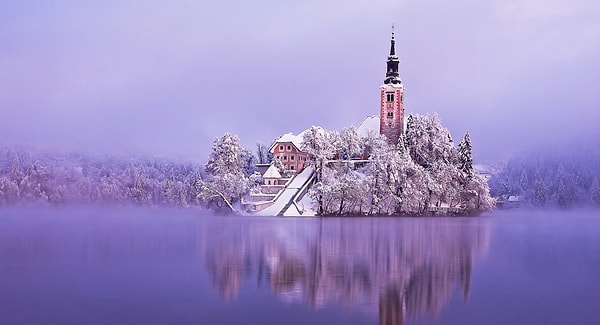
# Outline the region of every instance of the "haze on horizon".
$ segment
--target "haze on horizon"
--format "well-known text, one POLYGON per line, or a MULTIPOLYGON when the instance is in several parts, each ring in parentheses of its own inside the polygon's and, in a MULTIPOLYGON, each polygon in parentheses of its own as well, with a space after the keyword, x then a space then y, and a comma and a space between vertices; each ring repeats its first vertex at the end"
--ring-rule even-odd
POLYGON ((78 2, 65 0, 34 1, 28 0, 16 2, 0 1, 0 144, 122 153, 127 152, 206 160, 213 139, 227 132, 239 135, 244 146, 253 151, 255 142, 267 143, 283 133, 300 131, 314 124, 335 130, 353 124, 357 126, 366 115, 378 115, 379 89, 384 77, 392 21, 396 24, 397 50, 401 60, 400 73, 406 88, 406 113, 438 113, 457 141, 467 129, 471 134, 476 159, 504 159, 528 146, 555 141, 575 141, 599 136, 596 125, 600 119, 600 64, 600 2, 589 0, 430 1, 342 0, 272 1, 143 1, 139 0, 78 2))

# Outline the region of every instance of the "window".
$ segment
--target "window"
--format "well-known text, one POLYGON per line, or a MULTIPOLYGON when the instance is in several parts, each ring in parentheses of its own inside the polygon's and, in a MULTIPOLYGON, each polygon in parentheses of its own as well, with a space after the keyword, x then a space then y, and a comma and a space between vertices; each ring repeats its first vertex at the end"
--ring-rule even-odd
POLYGON ((290 167, 291 170, 294 170, 294 166, 292 164, 290 167))
POLYGON ((296 157, 292 155, 291 157, 290 155, 290 160, 294 160, 295 158, 296 157))
POLYGON ((287 160, 287 156, 283 156, 283 160, 286 161, 287 160))
POLYGON ((387 102, 394 102, 394 93, 386 93, 387 97, 387 102))
POLYGON ((282 145, 279 146, 279 151, 283 151, 284 150, 284 146, 282 145))
POLYGON ((291 146, 288 145, 287 148, 288 151, 291 151, 291 146))
POLYGON ((387 118, 393 118, 393 112, 388 112, 387 114, 387 118))

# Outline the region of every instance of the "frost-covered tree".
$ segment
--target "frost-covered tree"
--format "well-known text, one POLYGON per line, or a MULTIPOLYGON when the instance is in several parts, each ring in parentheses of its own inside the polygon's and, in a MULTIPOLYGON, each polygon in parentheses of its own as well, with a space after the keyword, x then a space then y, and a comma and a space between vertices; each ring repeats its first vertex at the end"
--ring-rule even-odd
POLYGON ((392 153, 385 137, 378 135, 365 140, 365 142, 370 149, 369 162, 366 168, 366 173, 365 184, 369 192, 370 206, 367 214, 389 214, 390 204, 388 200, 392 200, 391 191, 389 184, 390 175, 388 173, 395 166, 390 166, 392 153))
POLYGON ((591 189, 594 178, 600 177, 600 151, 594 146, 579 144, 566 147, 554 147, 544 150, 531 151, 515 157, 510 160, 502 171, 492 177, 489 183, 494 195, 505 199, 512 195, 524 195, 523 201, 538 206, 557 206, 561 207, 580 206, 591 204, 591 189))
POLYGON ((557 180, 558 178, 557 186, 555 194, 555 199, 557 203, 560 207, 568 207, 571 203, 572 190, 569 185, 569 178, 562 163, 560 164, 557 171, 557 180))
POLYGON ((456 151, 449 132, 446 128, 442 126, 441 122, 438 116, 436 114, 427 116, 415 115, 409 115, 410 126, 407 126, 406 142, 409 153, 414 162, 427 169, 437 163, 454 163, 456 158, 456 151))
POLYGON ((397 146, 390 146, 384 137, 374 134, 369 134, 360 141, 364 157, 370 162, 356 171, 348 166, 330 163, 323 168, 323 176, 311 190, 311 194, 318 203, 321 197, 322 214, 409 214, 420 215, 444 203, 459 211, 468 212, 484 211, 493 208, 494 202, 489 193, 489 188, 485 179, 475 174, 472 167, 471 146, 468 135, 463 139, 461 147, 462 161, 454 145, 448 130, 444 128, 436 115, 430 116, 410 115, 406 136, 400 136, 397 146))
POLYGON ((270 163, 268 147, 267 148, 264 144, 256 142, 256 155, 257 163, 260 164, 266 164, 270 163))
POLYGON ((525 194, 527 191, 529 187, 529 182, 526 169, 524 167, 521 171, 519 178, 519 184, 521 191, 521 193, 525 194))
POLYGON ((201 199, 209 206, 226 207, 233 211, 233 203, 240 199, 249 189, 249 152, 240 145, 238 136, 227 133, 220 138, 215 139, 213 143, 212 151, 205 166, 205 171, 210 177, 208 181, 202 183, 201 199))
MULTIPOLYGON (((316 174, 316 182, 319 182, 323 180, 323 172, 326 161, 332 159, 335 154, 336 149, 333 143, 334 137, 331 133, 321 127, 316 126, 312 126, 304 133, 302 145, 302 150, 308 154, 310 159, 308 163, 313 167, 316 174)), ((324 212, 323 205, 323 196, 318 196, 316 200, 318 213, 321 214, 324 212)))
POLYGON ((164 161, 139 157, 116 158, 109 156, 92 156, 80 153, 41 153, 34 151, 15 150, 5 147, 0 149, 0 204, 9 204, 17 202, 58 205, 59 204, 96 202, 103 204, 126 204, 133 203, 153 206, 163 204, 186 206, 190 204, 199 205, 197 180, 201 179, 199 166, 164 161))
POLYGON ((19 187, 16 181, 11 179, 6 176, 0 176, 0 204, 8 204, 13 203, 18 201, 20 196, 19 187))
POLYGON ((285 166, 278 157, 274 157, 271 161, 271 165, 273 165, 278 170, 281 175, 283 175, 285 171, 285 166))
POLYGON ((338 135, 339 141, 340 151, 347 157, 340 157, 346 159, 359 156, 362 152, 362 143, 360 136, 359 136, 355 127, 351 126, 342 129, 338 135))
POLYGON ((533 203, 537 206, 545 206, 547 201, 547 188, 542 178, 536 180, 535 190, 534 194, 533 203))
POLYGON ((600 205, 600 183, 598 179, 598 177, 594 177, 594 178, 591 185, 590 192, 590 199, 593 205, 600 205))
POLYGON ((230 173, 246 173, 248 162, 248 151, 242 147, 241 147, 238 136, 227 133, 225 133, 222 137, 215 139, 212 146, 212 151, 205 166, 205 170, 207 174, 215 176, 230 173))
POLYGON ((322 200, 323 204, 323 210, 330 214, 342 215, 360 213, 363 201, 361 195, 362 182, 358 173, 354 171, 345 163, 334 165, 334 168, 328 168, 324 171, 323 180, 319 182, 309 191, 309 195, 315 200, 322 200))
POLYGON ((472 152, 472 146, 470 138, 469 132, 466 132, 458 146, 458 157, 460 165, 460 170, 463 172, 467 179, 471 179, 474 174, 472 152))

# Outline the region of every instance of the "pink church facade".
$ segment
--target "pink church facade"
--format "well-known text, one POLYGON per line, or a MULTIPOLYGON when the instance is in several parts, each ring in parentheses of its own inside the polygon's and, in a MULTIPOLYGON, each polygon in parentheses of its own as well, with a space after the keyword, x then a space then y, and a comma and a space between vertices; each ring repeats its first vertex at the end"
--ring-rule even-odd
POLYGON ((404 131, 404 86, 399 75, 399 59, 396 54, 395 45, 395 38, 393 30, 392 32, 391 45, 387 63, 386 80, 385 78, 384 83, 380 88, 380 134, 385 135, 390 145, 397 145, 399 137, 404 131))

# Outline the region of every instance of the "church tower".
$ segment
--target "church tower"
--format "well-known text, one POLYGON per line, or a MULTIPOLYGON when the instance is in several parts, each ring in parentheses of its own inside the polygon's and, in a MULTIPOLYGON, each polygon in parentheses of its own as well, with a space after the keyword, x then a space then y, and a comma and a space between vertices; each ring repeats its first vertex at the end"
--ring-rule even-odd
POLYGON ((386 77, 383 84, 380 88, 381 92, 380 119, 380 134, 384 135, 388 138, 388 143, 395 146, 398 142, 399 137, 404 131, 404 104, 403 99, 404 93, 404 87, 400 78, 398 70, 399 64, 399 59, 396 54, 395 45, 395 40, 394 27, 392 26, 391 44, 390 51, 387 61, 387 68, 386 77))

